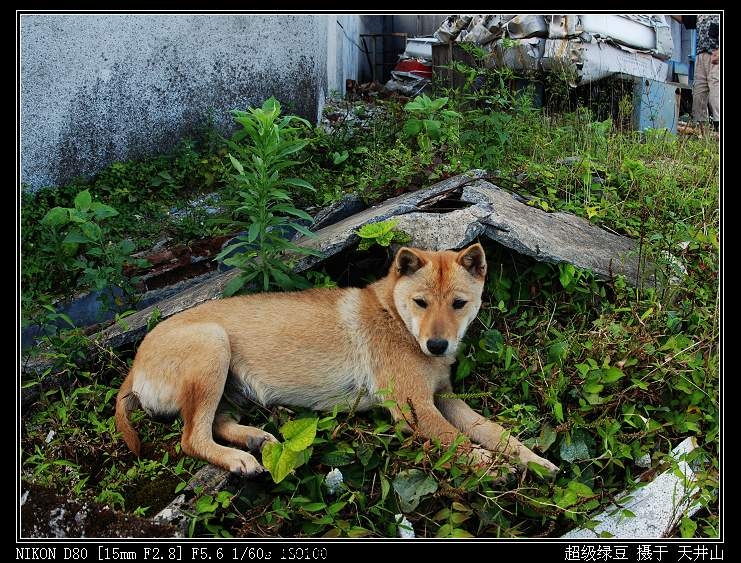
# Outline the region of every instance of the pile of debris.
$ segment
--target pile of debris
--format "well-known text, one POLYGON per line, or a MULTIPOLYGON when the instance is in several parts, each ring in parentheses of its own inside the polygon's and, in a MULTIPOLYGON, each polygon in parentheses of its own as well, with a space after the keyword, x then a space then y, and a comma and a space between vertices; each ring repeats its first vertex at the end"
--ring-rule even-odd
POLYGON ((506 14, 481 14, 477 15, 451 15, 445 20, 432 37, 409 39, 406 50, 386 87, 410 95, 420 93, 429 82, 419 70, 419 66, 431 69, 433 44, 473 43, 492 54, 487 63, 494 67, 507 67, 520 71, 559 71, 570 80, 572 86, 595 81, 613 74, 620 73, 664 82, 671 78, 671 67, 666 61, 672 57, 673 43, 670 26, 665 16, 654 15, 582 14, 562 15, 506 14), (406 69, 411 64, 414 70, 406 69))
POLYGON ((391 78, 385 85, 386 91, 399 93, 405 96, 413 97, 424 93, 429 87, 432 77, 432 46, 440 41, 434 37, 407 38, 405 51, 400 55, 399 62, 391 73, 391 78))

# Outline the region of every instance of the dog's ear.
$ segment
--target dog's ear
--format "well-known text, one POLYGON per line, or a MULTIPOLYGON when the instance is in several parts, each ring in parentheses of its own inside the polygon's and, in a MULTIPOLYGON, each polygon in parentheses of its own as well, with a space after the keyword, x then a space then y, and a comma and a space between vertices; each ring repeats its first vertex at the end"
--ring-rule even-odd
POLYGON ((397 252, 394 263, 395 269, 399 276, 412 275, 426 263, 426 259, 416 252, 415 249, 404 247, 397 252))
POLYGON ((477 278, 484 278, 487 271, 487 266, 485 254, 482 245, 478 243, 458 252, 457 262, 462 266, 473 276, 477 278))

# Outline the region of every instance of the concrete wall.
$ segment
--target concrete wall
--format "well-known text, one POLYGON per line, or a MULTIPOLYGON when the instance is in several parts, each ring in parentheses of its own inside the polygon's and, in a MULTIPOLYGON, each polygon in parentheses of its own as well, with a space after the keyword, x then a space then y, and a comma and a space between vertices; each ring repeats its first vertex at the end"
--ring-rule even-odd
POLYGON ((21 180, 33 188, 61 184, 78 175, 92 175, 111 162, 166 151, 205 122, 210 111, 218 128, 228 130, 233 125, 228 110, 258 104, 275 94, 286 110, 316 121, 329 90, 344 91, 344 78, 357 78, 360 51, 347 40, 336 22, 340 21, 348 36, 356 40, 360 29, 359 16, 301 15, 108 15, 23 15, 21 19, 21 180))
POLYGON ((329 93, 336 93, 344 96, 346 78, 358 79, 360 64, 364 57, 359 45, 359 35, 364 27, 359 16, 353 15, 333 15, 328 17, 327 46, 327 79, 329 93))

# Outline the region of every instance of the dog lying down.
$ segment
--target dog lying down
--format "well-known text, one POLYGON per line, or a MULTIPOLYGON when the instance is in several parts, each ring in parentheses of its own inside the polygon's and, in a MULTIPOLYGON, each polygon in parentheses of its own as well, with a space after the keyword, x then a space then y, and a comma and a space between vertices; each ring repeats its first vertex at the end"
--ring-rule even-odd
POLYGON ((183 419, 182 451, 235 473, 252 476, 265 470, 255 457, 240 447, 255 451, 275 437, 260 429, 239 424, 221 401, 226 389, 265 406, 280 405, 330 411, 336 406, 364 410, 391 398, 396 404, 389 409, 394 420, 403 420, 419 434, 448 446, 462 433, 467 438, 461 447, 476 465, 488 464, 491 473, 499 475, 492 452, 499 452, 520 466, 532 461, 554 474, 559 468, 531 451, 497 424, 486 419, 451 394, 450 369, 462 338, 479 311, 487 266, 484 251, 479 243, 462 250, 434 252, 404 247, 398 251, 387 276, 365 288, 315 289, 290 293, 264 293, 210 301, 180 313, 160 323, 144 339, 117 397, 115 423, 129 448, 139 456, 141 442, 130 421, 130 412, 139 405, 150 415, 175 415, 179 412, 183 419), (219 445, 214 438, 235 446, 219 445))

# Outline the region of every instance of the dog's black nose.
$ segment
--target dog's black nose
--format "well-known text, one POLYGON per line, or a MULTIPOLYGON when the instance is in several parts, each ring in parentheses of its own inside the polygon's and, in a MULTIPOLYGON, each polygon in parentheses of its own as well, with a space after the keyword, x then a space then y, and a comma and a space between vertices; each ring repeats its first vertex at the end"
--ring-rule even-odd
POLYGON ((436 355, 440 355, 444 354, 448 347, 448 341, 444 339, 429 339, 426 344, 428 349, 431 354, 436 355))

